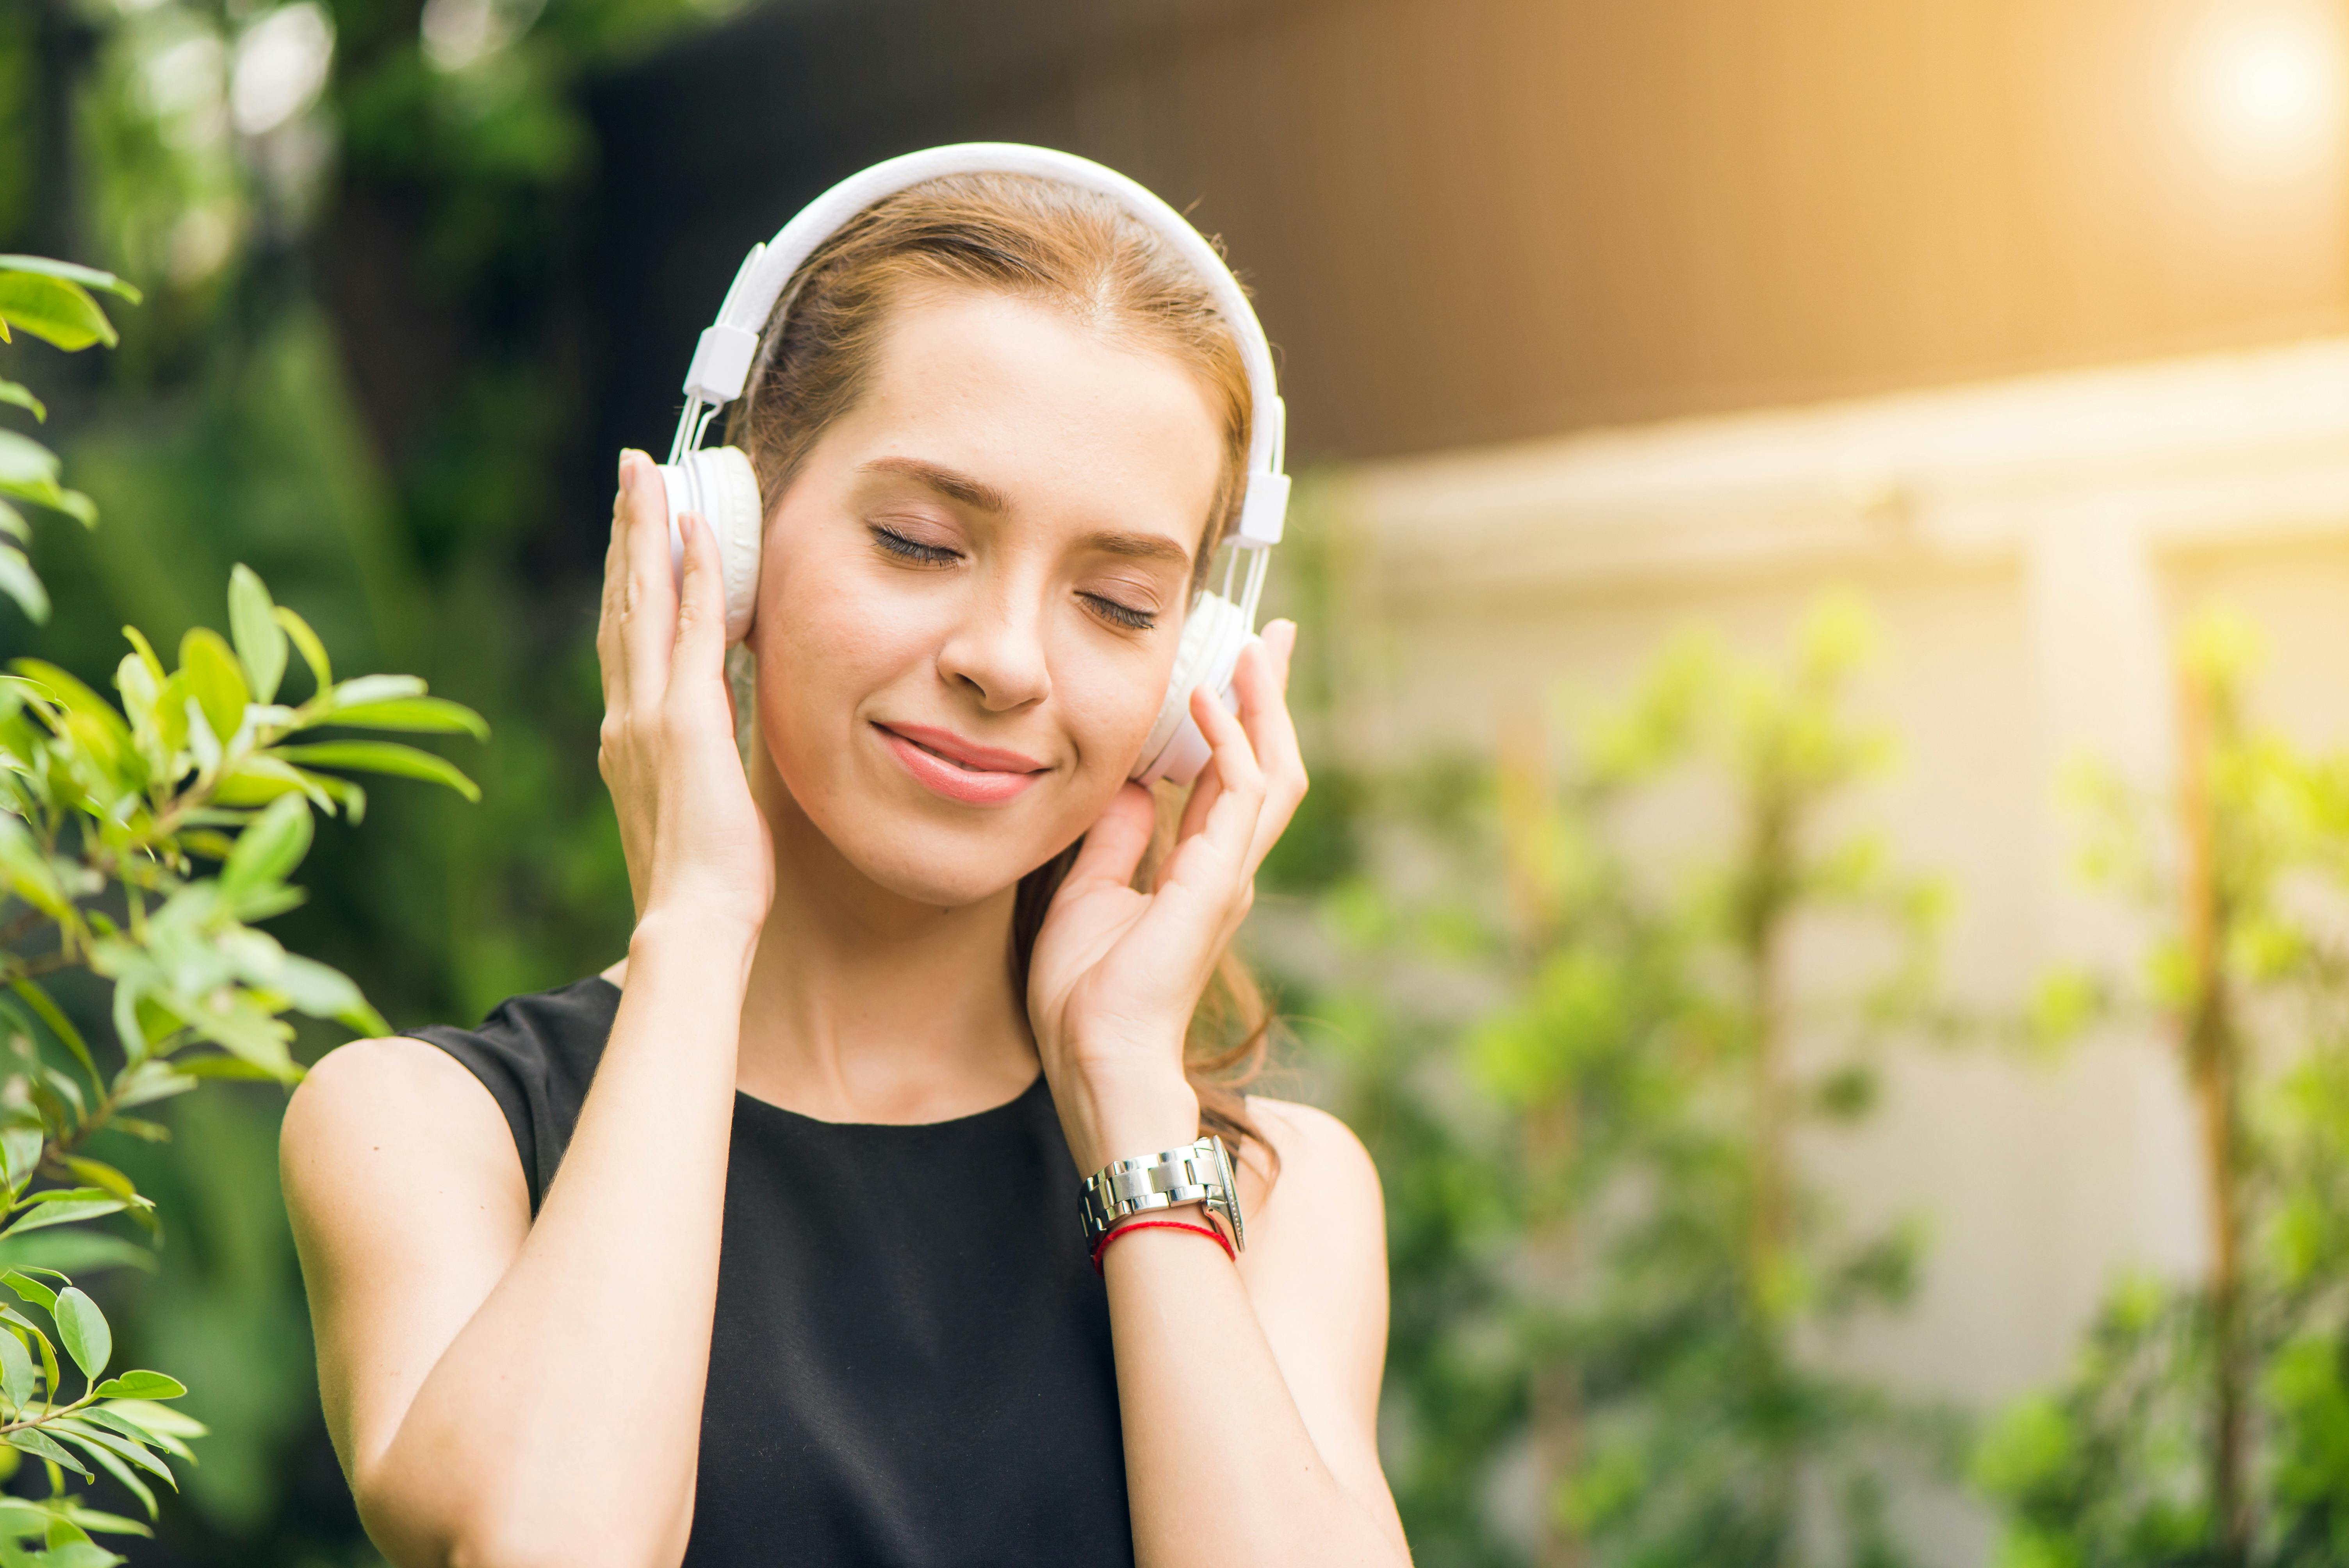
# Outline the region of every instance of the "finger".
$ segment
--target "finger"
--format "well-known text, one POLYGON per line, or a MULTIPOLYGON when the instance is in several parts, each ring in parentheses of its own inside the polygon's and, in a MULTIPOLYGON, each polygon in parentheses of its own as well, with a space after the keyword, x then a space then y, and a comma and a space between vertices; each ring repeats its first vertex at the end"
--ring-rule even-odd
POLYGON ((1284 695, 1288 687, 1291 660, 1299 633, 1298 624, 1293 620, 1280 619, 1268 625, 1262 635, 1268 650, 1274 655, 1278 685, 1284 695))
POLYGON ((1148 847, 1155 819, 1154 803, 1147 787, 1128 779, 1087 832, 1064 883, 1102 879, 1120 886, 1129 885, 1148 847))
POLYGON ((1307 789, 1307 779, 1293 720, 1287 707, 1281 674, 1294 644, 1294 623, 1278 623, 1268 630, 1268 641, 1244 648, 1235 672, 1235 692, 1240 706, 1239 717, 1266 780, 1266 800, 1257 822, 1247 864, 1251 875, 1288 824, 1307 789))
MULTIPOLYGON (((620 609, 625 582, 624 524, 625 490, 616 487, 606 552, 604 562, 595 642, 605 704, 607 711, 615 707, 616 696, 625 689, 625 657, 619 632, 621 618, 620 609)), ((621 460, 624 476, 626 457, 621 460)))
POLYGON ((1195 779, 1191 791, 1185 801, 1174 841, 1178 845, 1201 830, 1215 802, 1223 792, 1220 777, 1211 758, 1195 779))
POLYGON ((659 475, 646 454, 632 450, 624 457, 622 482, 625 565, 621 627, 629 686, 627 699, 640 708, 657 704, 666 686, 677 613, 676 588, 668 560, 666 493, 659 475))
POLYGON ((1197 832, 1186 841, 1178 841, 1164 881, 1190 882, 1202 876, 1220 882, 1239 878, 1264 798, 1263 779, 1240 723, 1216 695, 1203 686, 1192 694, 1191 712, 1211 750, 1211 764, 1216 775, 1216 789, 1197 832))
POLYGON ((670 665, 670 689, 678 689, 680 679, 695 684, 686 688, 698 691, 713 679, 722 686, 725 644, 725 608, 722 568, 713 531, 698 513, 683 513, 678 518, 683 540, 683 571, 670 665))

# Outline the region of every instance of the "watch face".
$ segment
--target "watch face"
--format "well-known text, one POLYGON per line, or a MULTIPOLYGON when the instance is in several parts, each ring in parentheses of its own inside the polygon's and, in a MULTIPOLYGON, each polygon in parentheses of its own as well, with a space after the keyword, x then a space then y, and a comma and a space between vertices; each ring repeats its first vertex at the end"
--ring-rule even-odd
POLYGON ((1244 1229, 1235 1170, 1227 1150, 1218 1137, 1215 1142, 1216 1153, 1225 1196, 1222 1211, 1231 1224, 1235 1249, 1245 1250, 1244 1229))

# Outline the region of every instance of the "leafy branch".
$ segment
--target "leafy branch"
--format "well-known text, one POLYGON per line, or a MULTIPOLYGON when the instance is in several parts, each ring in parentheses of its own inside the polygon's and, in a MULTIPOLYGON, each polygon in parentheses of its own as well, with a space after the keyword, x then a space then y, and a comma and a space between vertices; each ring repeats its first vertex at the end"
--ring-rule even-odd
MULTIPOLYGON (((425 779, 478 799, 473 781, 439 755, 386 739, 314 736, 319 730, 488 735, 481 717, 405 675, 336 679, 322 639, 242 564, 228 585, 229 636, 199 627, 182 637, 171 668, 136 627, 113 677, 119 707, 53 663, 20 657, 0 677, 0 1282, 21 1305, 0 1305, 0 1459, 42 1460, 51 1487, 47 1499, 0 1498, 0 1568, 106 1568, 125 1560, 93 1542, 91 1532, 149 1533, 140 1521, 91 1509, 67 1491, 65 1475, 113 1477, 155 1518, 151 1476, 177 1488, 166 1456, 194 1461, 187 1443, 207 1429, 165 1404, 187 1392, 174 1377, 140 1368, 109 1376, 113 1335, 98 1304, 50 1262, 141 1255, 121 1238, 82 1233, 67 1250, 58 1231, 125 1214, 154 1236, 157 1208, 120 1169, 86 1151, 102 1131, 159 1142, 169 1130, 129 1112, 221 1078, 297 1080, 290 1012, 382 1034, 388 1027, 346 975, 286 949, 254 924, 298 906, 304 894, 286 882, 312 845, 315 810, 361 820, 367 795, 349 772, 425 779), (42 980, 78 968, 109 983, 114 1047, 106 1064, 42 980), (284 702, 280 689, 296 655, 311 678, 306 700, 284 702), (78 1393, 67 1387, 67 1362, 82 1376, 78 1393)), ((34 258, 0 257, 0 342, 20 329, 69 350, 116 338, 89 289, 139 297, 110 274, 34 258)), ((8 497, 95 522, 88 500, 59 485, 57 459, 28 438, 0 428, 0 531, 22 542, 28 529, 8 497)), ((36 622, 48 614, 47 598, 21 548, 0 543, 0 588, 36 622)), ((45 418, 42 404, 19 384, 0 378, 0 401, 45 418)))

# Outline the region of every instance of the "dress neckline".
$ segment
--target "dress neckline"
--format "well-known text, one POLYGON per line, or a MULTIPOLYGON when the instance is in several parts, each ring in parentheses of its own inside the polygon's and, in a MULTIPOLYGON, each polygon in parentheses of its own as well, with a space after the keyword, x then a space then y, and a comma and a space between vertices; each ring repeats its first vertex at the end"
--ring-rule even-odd
MULTIPOLYGON (((1046 1078, 1040 1068, 1033 1078, 1012 1099, 958 1117, 932 1121, 904 1123, 830 1120, 806 1115, 735 1088, 737 1115, 750 1108, 757 1114, 784 1119, 789 1122, 848 1135, 887 1136, 893 1134, 916 1135, 938 1130, 966 1128, 991 1118, 1008 1117, 1020 1110, 1034 1097, 1050 1094, 1046 1078)), ((588 983, 608 991, 614 1011, 624 989, 599 973, 588 977, 588 983)))

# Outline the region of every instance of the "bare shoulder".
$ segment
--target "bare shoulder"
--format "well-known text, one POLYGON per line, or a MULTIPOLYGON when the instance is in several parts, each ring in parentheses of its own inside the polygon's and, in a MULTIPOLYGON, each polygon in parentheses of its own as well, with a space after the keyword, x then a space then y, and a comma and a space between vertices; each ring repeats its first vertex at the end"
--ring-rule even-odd
POLYGON ((1313 1260, 1313 1266, 1344 1265, 1383 1269, 1383 1198, 1376 1168, 1359 1137, 1336 1116, 1309 1105, 1252 1095, 1247 1101, 1248 1114, 1278 1159, 1277 1173, 1262 1150, 1249 1149, 1241 1155, 1242 1200, 1253 1243, 1261 1236, 1270 1251, 1313 1260))
POLYGON ((1351 1129, 1331 1113, 1309 1105, 1260 1096, 1249 1096, 1247 1102, 1249 1114, 1279 1159, 1278 1182, 1285 1184, 1292 1174, 1320 1195, 1347 1191, 1376 1205, 1381 1202, 1377 1171, 1367 1150, 1351 1129))
POLYGON ((521 1189, 521 1167, 502 1115, 486 1087, 456 1058, 425 1040, 405 1036, 354 1040, 333 1049, 308 1069, 287 1106, 280 1130, 280 1165, 290 1204, 376 1165, 396 1170, 423 1157, 443 1171, 480 1170, 494 1172, 510 1166, 517 1191, 521 1189))

